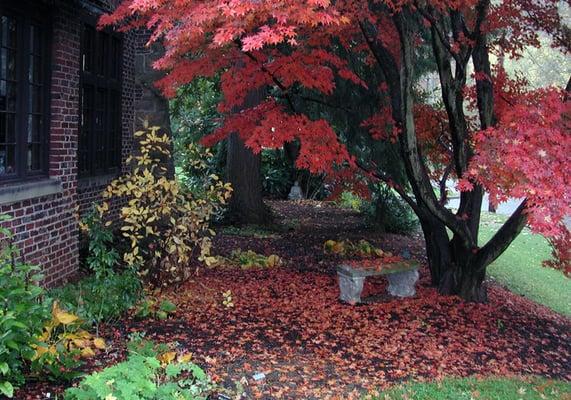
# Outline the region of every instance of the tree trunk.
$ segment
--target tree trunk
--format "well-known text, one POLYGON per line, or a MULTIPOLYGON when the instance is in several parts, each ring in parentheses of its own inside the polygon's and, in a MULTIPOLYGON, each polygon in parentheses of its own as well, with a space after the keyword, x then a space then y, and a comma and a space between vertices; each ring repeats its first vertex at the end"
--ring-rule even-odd
MULTIPOLYGON (((261 167, 261 154, 254 154, 245 144, 238 133, 232 133, 227 140, 226 179, 232 185, 233 191, 229 203, 227 218, 230 223, 237 224, 268 224, 271 220, 271 214, 269 208, 263 203, 263 190, 260 173, 261 167)), ((233 112, 238 113, 242 110, 257 106, 266 98, 267 88, 263 87, 251 91, 247 94, 244 102, 241 107, 234 107, 233 112)))
POLYGON ((420 218, 421 228, 422 228, 425 241, 426 251, 432 285, 436 287, 440 287, 443 277, 451 262, 451 258, 449 246, 449 238, 445 226, 437 220, 435 219, 420 218))
POLYGON ((260 175, 261 159, 260 154, 255 155, 244 143, 237 133, 232 133, 227 140, 227 162, 226 166, 227 174, 227 179, 231 183, 233 190, 232 196, 229 202, 229 211, 228 218, 230 222, 241 224, 266 224, 270 222, 271 218, 269 210, 264 204, 262 196, 262 187, 260 175))

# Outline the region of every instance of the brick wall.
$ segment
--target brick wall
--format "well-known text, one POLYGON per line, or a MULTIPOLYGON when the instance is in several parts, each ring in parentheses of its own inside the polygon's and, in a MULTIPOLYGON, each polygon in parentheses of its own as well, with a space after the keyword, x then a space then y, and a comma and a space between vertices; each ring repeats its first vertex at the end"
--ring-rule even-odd
POLYGON ((54 14, 53 22, 50 132, 49 177, 60 182, 61 190, 57 193, 1 206, 1 211, 15 217, 8 225, 15 233, 15 239, 21 250, 23 260, 43 267, 45 278, 44 285, 53 286, 63 281, 75 272, 78 265, 78 229, 74 211, 76 200, 76 169, 78 116, 79 46, 80 26, 73 8, 64 4, 54 14))
MULTIPOLYGON (((60 284, 65 281, 77 271, 79 264, 79 232, 76 215, 77 210, 85 210, 95 201, 111 177, 100 178, 89 181, 77 182, 77 152, 79 113, 80 23, 78 3, 67 0, 56 0, 53 13, 53 30, 51 70, 51 113, 49 139, 50 143, 49 160, 49 175, 50 183, 58 183, 58 190, 52 190, 49 194, 0 205, 0 212, 12 215, 14 220, 4 223, 15 232, 15 240, 21 251, 21 255, 24 261, 42 266, 45 278, 43 285, 50 287, 60 284)), ((129 34, 124 39, 122 106, 123 161, 132 150, 133 145, 134 113, 134 45, 135 35, 129 34)), ((39 191, 34 186, 40 187, 46 181, 28 184, 32 191, 39 191)))

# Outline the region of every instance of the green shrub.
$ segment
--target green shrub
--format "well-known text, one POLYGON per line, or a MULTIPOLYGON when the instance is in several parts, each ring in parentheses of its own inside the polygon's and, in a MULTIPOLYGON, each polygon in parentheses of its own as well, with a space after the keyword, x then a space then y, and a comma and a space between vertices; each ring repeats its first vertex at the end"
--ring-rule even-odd
POLYGON ((95 275, 87 277, 76 283, 70 284, 51 290, 48 294, 49 298, 57 300, 62 308, 77 315, 86 322, 96 325, 100 323, 113 323, 123 315, 127 310, 135 305, 143 296, 142 285, 136 273, 129 271, 111 274, 98 279, 95 275))
MULTIPOLYGON (((0 236, 3 242, 0 254, 0 394, 12 398, 14 387, 24 383, 22 371, 23 363, 31 359, 35 352, 33 346, 36 342, 36 337, 41 334, 44 322, 49 319, 49 311, 40 301, 43 291, 37 284, 42 278, 38 273, 38 268, 18 261, 19 255, 18 249, 13 243, 12 231, 0 226, 0 236)), ((0 215, 0 222, 8 221, 11 217, 4 215, 0 215)))
POLYGON ((291 164, 288 162, 283 150, 264 149, 261 153, 262 161, 261 168, 262 182, 264 194, 270 197, 277 198, 286 198, 294 182, 291 164))
POLYGON ((155 318, 161 320, 167 319, 169 315, 173 314, 176 310, 176 305, 170 301, 165 299, 164 300, 160 300, 149 297, 146 298, 137 305, 135 312, 135 316, 138 318, 155 318))
POLYGON ((91 210, 80 224, 82 231, 86 233, 89 242, 88 249, 87 266, 94 272, 97 279, 101 279, 113 273, 119 260, 119 253, 112 247, 113 239, 113 232, 108 227, 111 223, 103 224, 100 215, 106 210, 97 208, 102 206, 97 206, 91 210))
POLYGON ((173 351, 168 351, 163 353, 150 342, 140 340, 134 345, 129 345, 130 354, 127 360, 98 372, 93 373, 82 380, 77 387, 66 390, 64 400, 205 400, 214 389, 214 385, 204 371, 194 363, 189 362, 190 355, 178 355, 173 351))
POLYGON ((356 211, 360 211, 365 203, 363 199, 353 192, 347 191, 342 192, 340 197, 337 201, 338 206, 356 211))
POLYGON ((400 234, 407 234, 415 230, 418 226, 418 220, 412 209, 390 188, 383 186, 375 189, 374 198, 365 211, 369 222, 382 230, 386 232, 400 234))

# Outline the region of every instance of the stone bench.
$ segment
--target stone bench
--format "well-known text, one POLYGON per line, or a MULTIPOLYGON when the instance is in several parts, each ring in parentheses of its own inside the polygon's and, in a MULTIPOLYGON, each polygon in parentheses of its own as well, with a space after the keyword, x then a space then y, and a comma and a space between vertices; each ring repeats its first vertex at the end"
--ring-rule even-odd
POLYGON ((418 270, 419 266, 418 262, 408 261, 386 264, 380 270, 353 267, 349 265, 343 264, 338 266, 337 270, 340 292, 340 300, 353 304, 361 302, 361 294, 365 278, 371 276, 376 276, 385 275, 390 283, 387 290, 391 296, 400 297, 410 297, 416 295, 415 285, 418 280, 419 276, 418 270))

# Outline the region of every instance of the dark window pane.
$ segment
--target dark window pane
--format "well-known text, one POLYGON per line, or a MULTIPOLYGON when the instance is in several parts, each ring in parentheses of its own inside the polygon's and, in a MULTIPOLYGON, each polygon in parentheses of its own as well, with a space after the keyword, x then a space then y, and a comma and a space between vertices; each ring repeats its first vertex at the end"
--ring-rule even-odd
POLYGON ((98 32, 97 51, 97 61, 98 67, 97 72, 99 75, 106 76, 106 66, 109 61, 108 46, 108 34, 102 32, 98 32))
POLYGON ((17 84, 15 83, 10 82, 6 82, 6 104, 5 109, 8 111, 16 111, 16 102, 17 84))
POLYGON ((29 102, 29 113, 42 113, 43 109, 43 93, 42 86, 30 85, 29 102))
POLYGON ((42 84, 42 70, 43 72, 42 58, 38 56, 30 55, 29 67, 28 82, 36 84, 42 84))
POLYGON ((38 56, 42 56, 42 49, 43 45, 42 36, 42 30, 39 26, 31 25, 30 28, 30 53, 38 56))
POLYGON ((6 81, 2 80, 0 80, 0 111, 2 111, 6 110, 7 104, 7 94, 6 81))
POLYGON ((0 79, 3 79, 15 81, 17 77, 16 74, 16 51, 6 48, 0 48, 0 79))
POLYGON ((43 135, 43 115, 29 115, 28 120, 28 143, 40 143, 43 135))
POLYGON ((2 16, 0 20, 1 30, 1 45, 4 47, 17 48, 17 28, 16 21, 14 18, 6 16, 2 16))
POLYGON ((120 86, 120 79, 122 42, 119 37, 108 32, 94 31, 92 27, 86 25, 83 30, 82 53, 84 55, 82 73, 83 84, 80 92, 81 116, 81 131, 79 136, 78 161, 78 169, 84 176, 107 173, 120 164, 120 125, 121 121, 120 110, 121 95, 120 86))
POLYGON ((6 116, 6 143, 10 143, 15 144, 16 142, 16 121, 15 114, 11 113, 7 113, 6 116))
POLYGON ((37 143, 33 143, 28 145, 27 160, 27 167, 28 171, 37 171, 41 169, 41 145, 37 143))
POLYGON ((0 145, 0 176, 13 174, 15 171, 15 145, 0 145))

